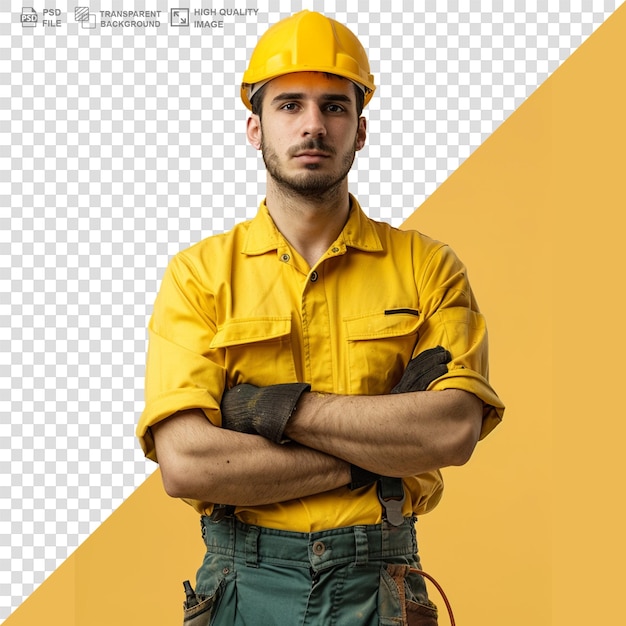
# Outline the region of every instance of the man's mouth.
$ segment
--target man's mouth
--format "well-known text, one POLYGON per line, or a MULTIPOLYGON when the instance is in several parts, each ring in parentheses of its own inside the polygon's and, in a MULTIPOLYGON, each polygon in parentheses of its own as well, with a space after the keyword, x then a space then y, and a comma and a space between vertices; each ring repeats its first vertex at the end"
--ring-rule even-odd
POLYGON ((304 161, 319 161, 327 158, 331 156, 328 152, 317 150, 306 150, 295 153, 294 157, 304 161))

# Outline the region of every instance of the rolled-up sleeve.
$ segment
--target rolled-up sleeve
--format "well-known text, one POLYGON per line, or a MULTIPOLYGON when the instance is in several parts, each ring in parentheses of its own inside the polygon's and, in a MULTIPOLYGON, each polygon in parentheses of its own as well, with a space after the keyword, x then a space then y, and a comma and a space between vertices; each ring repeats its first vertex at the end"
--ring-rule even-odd
POLYGON ((503 417, 504 405, 489 383, 488 346, 488 336, 485 320, 478 307, 468 280, 466 269, 450 247, 441 244, 431 255, 425 264, 418 284, 424 322, 419 330, 417 353, 440 344, 450 352, 452 359, 448 366, 448 373, 434 381, 429 390, 460 389, 474 394, 482 400, 484 406, 481 439, 494 429, 503 417))
POLYGON ((209 314, 213 308, 212 295, 200 279, 193 266, 179 254, 169 265, 165 273, 148 327, 149 339, 146 368, 145 393, 145 408, 139 420, 136 433, 145 455, 152 460, 157 460, 150 427, 178 411, 194 408, 202 409, 214 425, 221 425, 220 402, 224 387, 225 373, 220 352, 209 347, 215 334, 215 326, 209 314))

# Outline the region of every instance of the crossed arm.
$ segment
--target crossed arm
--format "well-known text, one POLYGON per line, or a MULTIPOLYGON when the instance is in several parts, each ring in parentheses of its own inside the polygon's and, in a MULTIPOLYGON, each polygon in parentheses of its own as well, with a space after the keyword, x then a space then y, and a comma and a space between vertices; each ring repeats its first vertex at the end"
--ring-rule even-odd
POLYGON ((413 475, 451 465, 462 465, 469 459, 479 437, 482 419, 482 401, 472 394, 458 389, 375 396, 344 396, 307 393, 302 396, 284 432, 293 441, 283 445, 276 444, 258 435, 241 433, 214 426, 199 409, 180 412, 153 426, 152 431, 166 491, 170 496, 237 505, 258 505, 274 503, 322 492, 343 486, 350 482, 350 465, 353 464, 376 473, 400 477, 413 475))

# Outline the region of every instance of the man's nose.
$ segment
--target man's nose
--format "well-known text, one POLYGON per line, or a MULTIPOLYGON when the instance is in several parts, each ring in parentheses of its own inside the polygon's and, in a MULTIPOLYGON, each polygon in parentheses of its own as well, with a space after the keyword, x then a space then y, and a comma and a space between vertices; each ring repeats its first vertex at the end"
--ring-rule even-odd
POLYGON ((304 120, 302 129, 303 135, 320 137, 326 135, 326 128, 323 114, 318 106, 309 106, 304 113, 304 120))

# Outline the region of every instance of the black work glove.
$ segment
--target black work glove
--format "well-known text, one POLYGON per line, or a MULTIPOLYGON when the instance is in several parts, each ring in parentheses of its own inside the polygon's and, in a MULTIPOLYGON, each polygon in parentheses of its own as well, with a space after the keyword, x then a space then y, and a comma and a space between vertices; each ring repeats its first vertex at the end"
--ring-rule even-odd
POLYGON ((348 485, 351 491, 364 486, 370 485, 376 482, 381 476, 353 464, 351 464, 351 481, 348 485))
POLYGON ((249 384, 240 384, 226 391, 223 395, 221 403, 222 419, 222 426, 227 429, 245 433, 258 434, 276 443, 282 443, 284 429, 296 406, 298 401, 303 393, 310 390, 310 385, 306 383, 290 383, 259 387, 249 384))
MULTIPOLYGON (((432 381, 447 373, 447 363, 451 361, 451 354, 441 346, 424 351, 410 361, 400 381, 390 392, 395 394, 408 392, 425 391, 432 381)), ((354 489, 371 484, 379 479, 377 475, 352 464, 350 489, 354 489)))
POLYGON ((449 352, 441 346, 425 350, 410 361, 399 383, 391 390, 391 394, 421 391, 425 391, 434 380, 447 373, 448 369, 447 364, 452 360, 449 352))

